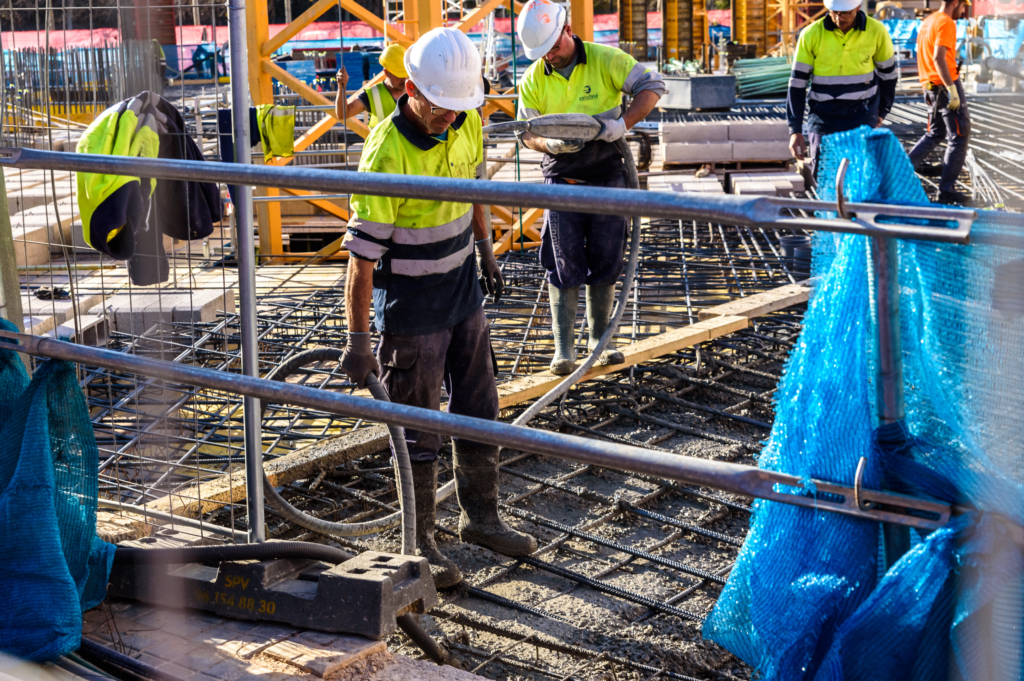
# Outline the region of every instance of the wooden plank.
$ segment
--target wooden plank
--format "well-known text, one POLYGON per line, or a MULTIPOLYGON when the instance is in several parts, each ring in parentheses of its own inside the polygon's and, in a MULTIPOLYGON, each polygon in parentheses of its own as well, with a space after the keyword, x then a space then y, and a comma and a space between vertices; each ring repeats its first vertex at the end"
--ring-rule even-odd
MULTIPOLYGON (((747 327, 749 321, 747 317, 727 316, 704 321, 649 338, 621 348, 625 358, 625 363, 603 366, 594 366, 581 378, 582 382, 607 374, 623 370, 635 365, 733 332, 747 327)), ((564 378, 546 371, 514 380, 499 386, 499 407, 504 408, 540 397, 558 385, 564 378)))
POLYGON ((789 285, 736 300, 698 312, 698 320, 705 320, 723 316, 742 316, 752 319, 794 305, 809 301, 811 289, 803 283, 789 285))
POLYGON ((322 678, 330 676, 374 654, 387 652, 385 641, 375 641, 359 636, 345 635, 327 645, 323 645, 312 640, 292 639, 279 642, 263 651, 264 655, 289 664, 322 678))
MULTIPOLYGON (((320 470, 351 461, 380 451, 388 446, 388 434, 385 426, 374 426, 327 438, 279 458, 265 463, 264 468, 269 479, 275 487, 316 475, 320 470)), ((229 503, 243 501, 246 494, 244 469, 237 465, 229 474, 208 482, 189 486, 181 491, 150 503, 146 506, 160 512, 194 516, 214 510, 229 503)))

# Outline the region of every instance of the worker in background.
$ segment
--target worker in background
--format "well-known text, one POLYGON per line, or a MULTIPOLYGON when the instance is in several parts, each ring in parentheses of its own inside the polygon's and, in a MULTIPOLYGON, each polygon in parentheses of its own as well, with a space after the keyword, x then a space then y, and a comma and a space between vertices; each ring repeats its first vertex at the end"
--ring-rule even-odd
MULTIPOLYGON (((345 116, 351 118, 364 111, 369 111, 368 127, 372 129, 394 112, 397 100, 405 93, 405 84, 408 77, 403 61, 406 50, 401 44, 391 44, 384 49, 379 58, 379 62, 383 68, 384 80, 360 93, 346 102, 344 111, 342 105, 349 76, 343 66, 337 71, 338 93, 335 105, 335 117, 339 120, 344 120, 345 116)), ((339 63, 342 56, 339 52, 339 63)))
POLYGON ((956 60, 956 21, 970 6, 970 0, 954 0, 941 3, 938 11, 931 14, 923 21, 918 34, 917 57, 920 80, 924 89, 925 102, 930 109, 927 131, 910 152, 910 158, 915 167, 924 174, 935 174, 934 170, 924 165, 923 161, 945 137, 947 144, 941 168, 938 202, 948 204, 966 204, 971 198, 956 189, 955 185, 966 160, 970 134, 970 118, 962 83, 959 77, 956 60))
MULTIPOLYGON (((526 147, 545 154, 541 167, 545 184, 574 184, 619 188, 626 187, 624 163, 614 143, 651 112, 666 90, 660 75, 617 48, 584 42, 574 35, 563 7, 548 0, 531 0, 524 6, 516 27, 528 58, 535 61, 526 71, 519 88, 518 119, 528 119, 547 114, 576 113, 590 114, 604 124, 599 136, 592 141, 544 139, 525 132, 520 139, 526 147), (628 110, 623 111, 623 93, 633 98, 628 110)), ((556 353, 549 368, 557 375, 568 375, 576 366, 574 331, 580 286, 585 284, 589 346, 593 351, 609 325, 617 280, 622 270, 628 219, 620 215, 597 215, 565 211, 547 210, 543 229, 539 260, 547 272, 556 353)), ((610 345, 599 360, 603 364, 623 363, 623 354, 610 345)))
POLYGON ((807 157, 807 144, 803 136, 805 104, 809 99, 807 122, 811 174, 816 174, 822 136, 854 129, 864 125, 879 127, 893 106, 897 81, 896 60, 892 41, 884 25, 860 10, 861 0, 825 0, 826 15, 805 28, 800 36, 788 88, 787 109, 791 152, 798 160, 807 157))
MULTIPOLYGON (((352 195, 352 217, 343 243, 350 253, 345 292, 349 337, 340 365, 354 383, 362 388, 370 372, 378 372, 392 402, 439 410, 442 383, 448 396, 448 412, 492 420, 498 415, 498 400, 489 334, 474 249, 489 292, 500 296, 502 279, 483 220, 481 206, 447 201, 352 195), (372 299, 376 329, 382 334, 375 359, 371 346, 368 315, 372 299)), ((472 179, 483 158, 482 127, 477 108, 484 102, 479 53, 465 33, 451 28, 436 28, 423 35, 408 51, 404 61, 410 79, 393 115, 379 124, 366 139, 358 171, 472 179)), ((460 538, 511 556, 530 555, 537 547, 534 539, 507 526, 498 515, 498 447, 457 439, 453 442, 460 538)), ((418 552, 429 560, 436 587, 445 588, 462 580, 459 568, 439 551, 434 540, 436 484, 441 435, 406 428, 405 434, 414 473, 418 552)))

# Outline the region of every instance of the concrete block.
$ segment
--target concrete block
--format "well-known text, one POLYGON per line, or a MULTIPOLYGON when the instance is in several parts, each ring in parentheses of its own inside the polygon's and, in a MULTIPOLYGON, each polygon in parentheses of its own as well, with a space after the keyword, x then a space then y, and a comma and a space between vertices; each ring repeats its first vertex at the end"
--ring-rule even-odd
POLYGON ((13 216, 17 213, 46 205, 54 201, 54 197, 61 200, 72 195, 72 188, 66 180, 56 182, 56 193, 54 193, 51 183, 47 180, 26 188, 21 188, 16 185, 7 187, 7 197, 9 213, 13 216))
POLYGON ((79 344, 97 347, 105 345, 109 335, 109 325, 106 317, 90 315, 81 315, 78 319, 77 329, 74 319, 69 319, 52 330, 43 334, 43 336, 60 339, 68 339, 79 344))
POLYGON ((729 161, 733 159, 732 142, 712 142, 710 143, 678 144, 668 144, 663 147, 663 162, 668 163, 705 163, 721 161, 729 161))
POLYGON ((724 142, 729 140, 729 121, 715 121, 709 122, 701 121, 697 122, 680 123, 666 122, 659 123, 659 140, 661 144, 676 143, 691 143, 724 142))
POLYGON ((756 180, 749 180, 741 182, 734 182, 733 187, 733 193, 741 195, 751 195, 774 196, 778 195, 776 188, 771 182, 756 180))
POLYGON ((16 266, 44 265, 50 262, 49 230, 46 225, 40 225, 28 226, 12 224, 12 233, 15 256, 16 266))
POLYGON ((788 141, 749 142, 751 141, 741 142, 732 142, 732 160, 737 161, 785 161, 793 158, 788 146, 788 141))
POLYGON ((732 121, 729 126, 729 140, 740 142, 753 142, 788 141, 789 135, 787 121, 780 120, 778 121, 732 121))
POLYGON ((141 335, 154 325, 160 323, 200 321, 206 322, 214 320, 221 310, 235 311, 234 294, 232 290, 199 290, 143 289, 116 295, 106 301, 105 305, 96 306, 89 312, 96 315, 105 314, 110 321, 113 331, 135 335, 141 335))

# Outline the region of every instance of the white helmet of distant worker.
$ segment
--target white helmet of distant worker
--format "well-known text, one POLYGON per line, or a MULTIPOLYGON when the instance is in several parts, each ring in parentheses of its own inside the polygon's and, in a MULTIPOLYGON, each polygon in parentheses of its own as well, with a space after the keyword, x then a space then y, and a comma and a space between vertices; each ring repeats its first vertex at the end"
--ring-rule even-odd
POLYGON ((469 38, 460 30, 442 27, 433 29, 421 36, 405 53, 404 62, 409 78, 419 91, 435 106, 461 112, 480 107, 484 102, 481 60, 477 49, 469 38))
POLYGON ((838 12, 846 12, 860 8, 862 4, 861 0, 824 0, 824 5, 827 10, 838 12))
POLYGON ((566 22, 566 13, 565 9, 552 0, 528 0, 517 20, 517 33, 525 48, 526 57, 531 60, 538 60, 545 56, 555 45, 566 22))

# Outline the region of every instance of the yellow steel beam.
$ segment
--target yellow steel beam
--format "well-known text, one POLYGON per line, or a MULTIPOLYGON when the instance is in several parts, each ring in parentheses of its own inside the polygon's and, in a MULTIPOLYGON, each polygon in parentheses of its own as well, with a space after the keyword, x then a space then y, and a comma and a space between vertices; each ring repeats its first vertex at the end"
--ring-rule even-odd
POLYGON ((269 32, 267 10, 267 2, 246 2, 246 13, 248 25, 247 38, 248 73, 250 94, 254 104, 273 104, 272 78, 260 68, 261 56, 261 46, 267 41, 269 32))
POLYGON ((459 22, 452 27, 467 33, 479 22, 496 9, 507 4, 509 0, 488 0, 474 9, 459 22))
POLYGON ((594 23, 593 0, 570 0, 571 23, 574 34, 580 37, 583 41, 593 42, 594 38, 594 34, 593 29, 594 23))
MULTIPOLYGON (((313 198, 310 198, 305 201, 346 222, 349 220, 350 216, 347 211, 329 200, 325 200, 313 198)), ((302 190, 285 188, 284 191, 294 196, 315 196, 310 192, 302 190)))

